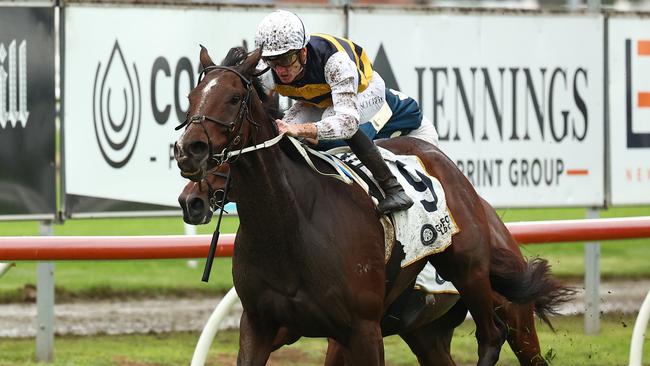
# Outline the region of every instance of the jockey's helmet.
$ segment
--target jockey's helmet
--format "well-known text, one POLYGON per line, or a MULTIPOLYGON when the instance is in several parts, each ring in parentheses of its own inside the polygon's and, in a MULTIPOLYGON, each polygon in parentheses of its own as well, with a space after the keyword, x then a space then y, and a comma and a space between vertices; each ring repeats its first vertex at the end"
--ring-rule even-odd
POLYGON ((255 44, 256 48, 262 47, 262 57, 270 57, 282 55, 290 51, 300 49, 307 45, 309 41, 309 36, 306 32, 305 26, 301 19, 297 15, 292 12, 284 10, 277 10, 264 17, 257 27, 255 38, 255 44))

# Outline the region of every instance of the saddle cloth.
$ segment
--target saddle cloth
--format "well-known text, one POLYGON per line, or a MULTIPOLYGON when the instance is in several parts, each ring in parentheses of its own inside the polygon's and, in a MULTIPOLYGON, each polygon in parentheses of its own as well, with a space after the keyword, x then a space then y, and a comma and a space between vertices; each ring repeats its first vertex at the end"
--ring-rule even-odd
MULTIPOLYGON (((381 153, 393 173, 407 193, 415 202, 413 206, 407 210, 392 213, 395 230, 395 239, 404 246, 405 257, 400 264, 403 268, 422 258, 445 250, 451 243, 452 236, 460 231, 446 205, 445 193, 438 179, 428 174, 418 157, 402 155, 398 156, 385 149, 380 149, 381 153)), ((330 150, 343 163, 354 168, 357 173, 367 184, 371 195, 377 200, 383 194, 369 172, 352 153, 339 150, 344 148, 330 150)))
MULTIPOLYGON (((428 174, 418 156, 396 155, 384 148, 379 148, 385 161, 406 192, 415 202, 409 210, 392 213, 392 221, 385 216, 380 219, 385 231, 386 243, 386 263, 396 241, 402 244, 405 256, 401 263, 403 268, 425 257, 445 250, 451 243, 452 236, 460 231, 447 206, 443 188, 438 179, 428 174)), ((290 138, 296 148, 310 166, 319 173, 342 181, 348 184, 357 184, 370 194, 376 204, 384 195, 376 181, 372 177, 368 169, 364 167, 348 147, 340 147, 330 150, 326 153, 311 149, 294 139, 290 138), (320 172, 310 160, 313 155, 332 166, 336 173, 332 174, 320 172)), ((453 284, 441 278, 431 264, 427 263, 416 279, 415 288, 428 293, 458 293, 453 284)))
MULTIPOLYGON (((389 259, 396 241, 401 243, 404 249, 405 256, 400 264, 403 268, 429 255, 441 252, 451 245, 451 237, 460 231, 447 207, 444 190, 438 179, 429 175, 418 156, 396 155, 385 149, 379 148, 383 158, 408 195, 416 203, 407 210, 393 213, 392 220, 383 215, 380 220, 384 229, 386 241, 386 263, 389 259)), ((359 184, 372 198, 376 205, 384 195, 379 186, 370 173, 346 146, 336 148, 324 153, 307 147, 291 136, 289 139, 311 168, 319 173, 342 181, 347 184, 359 184), (336 173, 332 174, 319 171, 311 160, 312 155, 332 166, 336 173)), ((458 293, 453 284, 441 278, 431 264, 427 263, 417 277, 415 283, 415 288, 428 293, 458 293)))

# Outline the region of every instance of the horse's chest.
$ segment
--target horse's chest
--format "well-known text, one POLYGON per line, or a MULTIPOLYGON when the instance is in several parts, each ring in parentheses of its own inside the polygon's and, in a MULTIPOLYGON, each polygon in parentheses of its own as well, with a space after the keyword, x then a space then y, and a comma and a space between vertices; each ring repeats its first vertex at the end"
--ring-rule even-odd
POLYGON ((297 331, 301 334, 308 336, 324 336, 329 335, 335 330, 340 329, 343 324, 348 317, 343 314, 332 314, 332 308, 326 305, 334 300, 334 296, 328 293, 320 294, 317 296, 300 288, 293 296, 269 289, 262 292, 255 302, 255 308, 257 313, 267 319, 271 318, 277 323, 297 331))

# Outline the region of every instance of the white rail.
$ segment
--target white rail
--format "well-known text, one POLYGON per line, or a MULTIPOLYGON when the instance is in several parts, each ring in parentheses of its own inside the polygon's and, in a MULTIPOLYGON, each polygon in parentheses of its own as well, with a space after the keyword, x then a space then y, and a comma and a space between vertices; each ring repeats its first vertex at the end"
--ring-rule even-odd
POLYGON ((211 345, 218 330, 218 326, 231 308, 239 299, 234 287, 224 296, 224 297, 214 310, 204 328, 197 343, 193 357, 192 356, 191 366, 204 366, 211 345))
POLYGON ((0 277, 2 277, 11 267, 15 265, 14 263, 0 263, 0 277))
POLYGON ((645 335, 650 318, 650 290, 645 298, 644 302, 643 302, 636 320, 631 341, 629 366, 642 366, 643 346, 645 338, 645 335))

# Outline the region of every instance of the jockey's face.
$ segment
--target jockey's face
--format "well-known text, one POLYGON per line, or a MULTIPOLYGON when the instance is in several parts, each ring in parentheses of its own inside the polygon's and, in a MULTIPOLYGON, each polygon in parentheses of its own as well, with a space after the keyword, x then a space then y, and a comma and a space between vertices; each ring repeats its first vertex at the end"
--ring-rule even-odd
POLYGON ((272 59, 264 59, 270 67, 271 67, 282 83, 287 84, 291 83, 299 78, 302 73, 307 51, 305 47, 298 51, 292 51, 274 58, 272 59))

